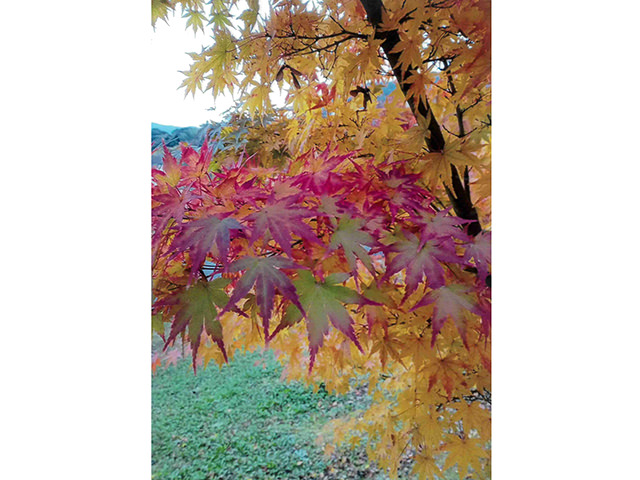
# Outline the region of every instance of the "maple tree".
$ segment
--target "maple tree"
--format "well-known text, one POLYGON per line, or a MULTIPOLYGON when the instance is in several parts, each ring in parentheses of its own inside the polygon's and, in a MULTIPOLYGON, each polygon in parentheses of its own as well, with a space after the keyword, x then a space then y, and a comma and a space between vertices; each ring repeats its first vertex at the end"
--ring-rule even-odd
POLYGON ((239 350, 270 346, 284 365, 286 378, 324 384, 330 392, 344 392, 355 383, 366 383, 374 402, 367 411, 331 426, 334 442, 366 443, 369 456, 394 476, 402 456, 411 455, 419 478, 430 478, 455 465, 460 477, 490 478, 491 259, 490 166, 491 97, 490 68, 490 0, 362 0, 358 2, 275 0, 266 7, 257 1, 152 0, 153 22, 167 18, 170 10, 180 5, 190 28, 212 31, 214 44, 194 54, 183 85, 187 94, 200 90, 235 95, 239 109, 226 124, 213 130, 200 150, 182 144, 179 159, 165 147, 163 168, 152 171, 153 327, 169 346, 179 336, 191 345, 195 370, 198 358, 223 363, 239 350), (270 94, 279 90, 286 93, 285 108, 274 108, 270 94))

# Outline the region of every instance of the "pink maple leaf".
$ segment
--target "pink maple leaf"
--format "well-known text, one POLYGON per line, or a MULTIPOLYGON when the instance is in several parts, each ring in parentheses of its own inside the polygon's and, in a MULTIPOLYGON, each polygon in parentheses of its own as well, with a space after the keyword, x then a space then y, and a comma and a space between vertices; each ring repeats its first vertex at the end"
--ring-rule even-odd
POLYGON ((471 265, 470 260, 473 259, 473 264, 477 270, 479 280, 484 282, 488 275, 489 267, 491 263, 491 232, 482 232, 474 238, 473 243, 469 243, 466 248, 463 260, 471 265))
POLYGON ((394 243, 384 249, 388 253, 397 253, 392 259, 383 278, 388 278, 404 269, 406 270, 405 282, 407 287, 403 301, 416 289, 424 277, 428 286, 434 289, 443 286, 445 282, 442 262, 462 263, 462 259, 455 254, 455 246, 452 241, 430 239, 423 243, 414 234, 409 234, 408 240, 402 240, 394 243))
POLYGON ((320 243, 313 231, 303 220, 316 214, 308 209, 295 206, 299 201, 299 196, 296 195, 277 200, 271 195, 264 207, 244 218, 254 222, 251 240, 251 244, 255 243, 258 238, 266 236, 267 229, 272 237, 280 246, 287 255, 292 259, 292 251, 291 247, 292 237, 292 233, 310 242, 320 243))
POLYGON ((447 318, 450 318, 456 326, 462 338, 465 345, 467 345, 466 328, 466 312, 470 312, 478 315, 482 314, 476 302, 472 296, 472 292, 470 288, 466 286, 457 284, 450 284, 433 290, 426 294, 410 311, 433 303, 432 330, 432 335, 431 346, 435 344, 436 337, 442 328, 447 318))
POLYGON ((269 322, 274 306, 274 299, 276 290, 284 297, 292 302, 300 311, 305 312, 299 300, 295 287, 289 278, 281 269, 298 269, 303 268, 287 258, 279 257, 256 257, 250 256, 239 259, 230 266, 230 271, 235 272, 246 270, 236 285, 226 307, 221 311, 220 315, 229 310, 255 286, 256 300, 263 322, 265 338, 269 339, 269 322))
POLYGON ((171 251, 175 251, 174 256, 186 251, 190 251, 191 267, 190 281, 193 279, 203 264, 207 256, 210 252, 222 263, 226 265, 230 240, 230 230, 239 230, 243 228, 241 224, 233 218, 229 217, 222 219, 215 215, 212 215, 185 223, 171 246, 171 251))

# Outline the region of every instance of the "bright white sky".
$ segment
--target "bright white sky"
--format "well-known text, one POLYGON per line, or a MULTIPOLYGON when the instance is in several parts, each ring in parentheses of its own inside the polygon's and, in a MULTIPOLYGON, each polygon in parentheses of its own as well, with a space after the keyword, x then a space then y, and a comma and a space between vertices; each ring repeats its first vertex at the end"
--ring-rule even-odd
MULTIPOLYGON (((156 22, 155 30, 150 25, 151 53, 150 92, 152 100, 150 112, 150 121, 161 124, 183 127, 190 126, 198 126, 210 120, 220 121, 224 112, 234 104, 230 96, 219 96, 214 100, 211 92, 196 92, 195 98, 190 94, 185 99, 185 89, 179 88, 185 77, 180 71, 187 71, 191 63, 191 57, 186 53, 191 52, 200 53, 203 47, 207 47, 214 43, 209 33, 198 32, 194 34, 193 28, 186 29, 187 19, 181 18, 181 9, 177 7, 177 13, 169 13, 168 24, 160 20, 156 22), (207 110, 214 106, 216 110, 207 110)), ((272 104, 282 106, 286 92, 275 90, 270 95, 272 104)), ((269 8, 267 0, 259 0, 260 13, 264 14, 269 8)), ((248 7, 241 1, 236 8, 239 12, 248 7)))
POLYGON ((178 13, 169 15, 169 24, 159 20, 156 24, 155 32, 151 26, 151 66, 150 84, 152 101, 150 115, 150 121, 161 124, 183 127, 190 126, 198 126, 209 120, 220 120, 223 112, 233 105, 231 99, 219 97, 215 100, 210 92, 197 92, 194 98, 190 93, 185 99, 185 92, 183 88, 178 89, 185 77, 180 71, 187 71, 192 61, 187 52, 200 52, 204 46, 209 46, 212 42, 210 36, 199 31, 195 36, 192 28, 186 29, 186 20, 178 13), (207 111, 210 107, 215 107, 215 111, 207 111))

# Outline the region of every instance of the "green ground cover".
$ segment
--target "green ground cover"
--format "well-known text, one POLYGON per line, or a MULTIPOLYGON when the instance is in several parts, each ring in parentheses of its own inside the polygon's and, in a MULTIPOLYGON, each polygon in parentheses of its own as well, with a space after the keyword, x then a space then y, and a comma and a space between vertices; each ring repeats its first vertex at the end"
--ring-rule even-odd
MULTIPOLYGON (((189 360, 179 361, 177 365, 158 369, 153 378, 152 399, 152 474, 154 479, 222 480, 367 479, 383 480, 389 478, 368 461, 364 448, 358 446, 355 450, 341 449, 327 458, 316 440, 322 428, 330 420, 367 406, 369 399, 361 389, 344 396, 332 396, 322 389, 316 393, 302 383, 286 383, 280 380, 281 368, 269 352, 239 355, 229 364, 219 369, 215 364, 194 374, 189 360)), ((401 478, 409 479, 410 464, 405 464, 401 478)))

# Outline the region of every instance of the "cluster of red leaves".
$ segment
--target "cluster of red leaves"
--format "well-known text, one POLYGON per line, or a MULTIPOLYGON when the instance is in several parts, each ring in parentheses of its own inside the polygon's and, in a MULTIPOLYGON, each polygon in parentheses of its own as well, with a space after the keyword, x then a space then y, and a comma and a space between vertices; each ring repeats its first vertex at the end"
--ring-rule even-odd
POLYGON ((211 172, 212 151, 206 143, 199 152, 185 145, 179 161, 166 149, 163 170, 153 170, 152 199, 154 314, 171 323, 167 346, 179 335, 189 339, 195 361, 203 331, 216 342, 226 357, 221 316, 228 311, 246 317, 253 308, 260 317, 266 342, 280 331, 304 319, 307 327, 311 366, 331 324, 360 348, 348 304, 357 309, 380 304, 364 294, 365 289, 383 290, 391 286, 405 292, 400 307, 404 312, 430 306, 431 317, 425 316, 425 326, 431 329, 432 345, 448 318, 453 321, 466 345, 466 320, 470 314, 482 318, 481 334, 490 334, 490 292, 485 281, 490 269, 490 243, 489 232, 471 238, 465 231, 466 221, 456 217, 447 209, 438 208, 435 197, 420 183, 420 177, 401 162, 375 164, 371 157, 359 157, 356 152, 339 153, 337 149, 313 150, 290 161, 285 171, 260 167, 251 157, 211 172), (274 330, 271 323, 276 317, 280 321, 274 330))

